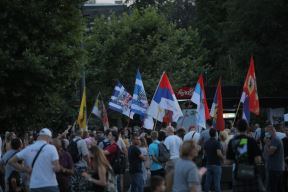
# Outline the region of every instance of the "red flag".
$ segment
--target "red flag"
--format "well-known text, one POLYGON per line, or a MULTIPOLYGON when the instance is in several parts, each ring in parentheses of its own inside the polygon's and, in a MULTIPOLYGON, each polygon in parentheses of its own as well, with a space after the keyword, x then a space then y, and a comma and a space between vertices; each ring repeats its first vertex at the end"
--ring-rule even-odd
POLYGON ((168 126, 169 125, 171 125, 172 120, 172 116, 173 112, 168 110, 166 110, 166 112, 163 118, 163 122, 168 126))
POLYGON ((204 105, 205 109, 205 116, 206 120, 210 119, 211 118, 208 107, 206 97, 206 95, 204 87, 204 83, 203 76, 201 73, 198 80, 198 84, 199 83, 204 97, 203 97, 202 101, 204 105))
POLYGON ((101 119, 103 124, 104 130, 105 132, 108 128, 109 130, 109 122, 106 108, 105 107, 103 100, 102 102, 102 115, 101 119))
POLYGON ((215 128, 220 131, 223 131, 225 126, 223 115, 223 111, 222 96, 221 84, 221 80, 219 80, 216 92, 217 102, 216 113, 217 117, 216 115, 216 121, 215 128))
POLYGON ((256 78, 254 65, 254 61, 253 56, 251 56, 250 63, 250 65, 246 78, 243 88, 243 94, 242 92, 241 102, 244 103, 245 99, 248 98, 249 100, 249 111, 257 115, 259 115, 260 108, 259 105, 259 100, 257 90, 256 78))

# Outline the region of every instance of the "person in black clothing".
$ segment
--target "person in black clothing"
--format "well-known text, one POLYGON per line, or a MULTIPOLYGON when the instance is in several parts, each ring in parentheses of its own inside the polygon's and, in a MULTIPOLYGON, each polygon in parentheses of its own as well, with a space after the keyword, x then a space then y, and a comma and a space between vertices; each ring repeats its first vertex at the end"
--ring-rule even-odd
POLYGON ((142 168, 142 161, 146 160, 145 159, 145 158, 141 153, 140 149, 138 147, 140 144, 140 137, 136 135, 135 134, 132 138, 132 144, 129 148, 128 152, 129 166, 129 172, 131 176, 131 192, 143 192, 144 188, 144 184, 142 168))
POLYGON ((236 136, 229 142, 227 152, 227 163, 234 163, 235 167, 233 171, 233 192, 255 192, 259 191, 259 187, 257 177, 256 164, 261 164, 261 152, 256 142, 253 138, 247 136, 246 133, 248 126, 246 120, 240 120, 238 123, 237 128, 240 133, 236 136), (250 178, 244 173, 251 173, 250 178), (253 175, 254 172, 254 177, 253 175))
POLYGON ((285 169, 283 175, 283 191, 288 191, 288 128, 284 128, 284 132, 286 135, 287 136, 283 138, 282 141, 284 149, 284 155, 285 165, 285 169))
POLYGON ((205 192, 209 192, 212 183, 213 181, 214 185, 215 192, 219 192, 221 191, 221 187, 220 186, 222 170, 221 165, 221 160, 224 160, 224 157, 222 153, 221 144, 217 139, 216 141, 216 129, 212 128, 209 131, 210 138, 204 145, 204 151, 207 158, 206 165, 207 169, 206 178, 205 188, 205 192))

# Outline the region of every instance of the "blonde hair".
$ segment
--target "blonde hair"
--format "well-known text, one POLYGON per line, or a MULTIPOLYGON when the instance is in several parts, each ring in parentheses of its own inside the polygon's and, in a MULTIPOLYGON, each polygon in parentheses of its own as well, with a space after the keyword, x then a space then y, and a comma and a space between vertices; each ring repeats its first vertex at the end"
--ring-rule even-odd
POLYGON ((220 139, 224 141, 226 141, 228 137, 228 135, 227 131, 223 130, 225 131, 220 132, 220 139))
POLYGON ((109 162, 104 154, 103 149, 102 151, 99 147, 95 146, 92 146, 90 150, 92 155, 93 155, 93 158, 92 163, 94 167, 94 169, 100 167, 100 166, 104 166, 105 168, 109 168, 110 166, 109 162))

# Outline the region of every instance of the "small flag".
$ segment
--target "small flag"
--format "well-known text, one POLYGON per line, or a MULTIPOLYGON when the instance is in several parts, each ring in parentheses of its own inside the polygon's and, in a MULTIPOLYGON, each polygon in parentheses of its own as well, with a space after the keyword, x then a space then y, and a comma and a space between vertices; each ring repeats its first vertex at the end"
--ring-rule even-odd
POLYGON ((159 120, 157 121, 163 122, 163 118, 165 114, 165 110, 169 110, 169 111, 173 112, 172 119, 173 122, 177 122, 177 121, 183 114, 180 107, 173 90, 167 75, 164 71, 163 73, 160 80, 155 92, 149 108, 148 109, 147 113, 153 117, 153 118, 159 120))
POLYGON ((111 99, 109 103, 109 107, 110 109, 118 112, 123 114, 124 115, 133 119, 133 117, 134 113, 130 111, 130 109, 132 101, 132 97, 126 90, 122 84, 118 81, 114 89, 113 96, 112 94, 111 99))
POLYGON ((217 130, 222 131, 224 130, 225 122, 224 124, 223 111, 222 97, 221 84, 221 80, 219 80, 218 84, 213 101, 212 106, 210 112, 211 117, 213 118, 213 125, 217 130))
POLYGON ((132 100, 131 111, 136 114, 140 115, 141 118, 143 118, 146 116, 146 112, 149 106, 145 91, 141 76, 141 75, 138 69, 136 76, 136 79, 135 84, 133 96, 132 100))
POLYGON ((250 60, 250 64, 248 72, 246 78, 243 88, 243 90, 240 102, 243 103, 243 111, 242 118, 248 121, 249 123, 250 112, 255 113, 253 114, 259 115, 260 108, 259 105, 259 100, 257 90, 256 78, 254 64, 254 60, 252 56, 251 56, 250 60))
POLYGON ((100 103, 99 96, 100 92, 97 96, 96 100, 91 113, 95 114, 97 117, 101 118, 101 116, 100 103))
POLYGON ((109 129, 109 122, 107 113, 104 102, 99 99, 100 93, 99 93, 97 97, 91 113, 95 114, 98 118, 100 118, 103 124, 104 130, 104 131, 108 129, 109 129))
POLYGON ((81 129, 87 129, 87 119, 86 102, 86 92, 85 77, 83 79, 83 90, 82 97, 81 101, 80 108, 78 116, 77 121, 78 124, 81 129))
POLYGON ((210 118, 210 115, 207 104, 205 91, 204 86, 203 78, 202 74, 201 74, 195 87, 193 94, 191 98, 191 101, 197 105, 197 115, 196 113, 197 124, 199 127, 206 128, 206 120, 210 118))

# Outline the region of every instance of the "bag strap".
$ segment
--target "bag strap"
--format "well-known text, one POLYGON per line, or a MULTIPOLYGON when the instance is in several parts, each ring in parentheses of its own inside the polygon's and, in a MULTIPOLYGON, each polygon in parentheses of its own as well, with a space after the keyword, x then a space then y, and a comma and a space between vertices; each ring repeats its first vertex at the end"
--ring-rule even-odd
POLYGON ((193 135, 192 133, 192 138, 191 138, 193 141, 193 138, 196 133, 196 131, 194 131, 193 135))
POLYGON ((6 166, 9 161, 13 156, 14 158, 14 154, 15 155, 19 152, 17 151, 15 152, 6 160, 5 165, 6 166))
POLYGON ((37 159, 39 155, 42 150, 47 144, 46 142, 45 144, 41 146, 41 147, 34 158, 32 164, 31 168, 32 166, 32 170, 33 169, 35 162, 37 159))

